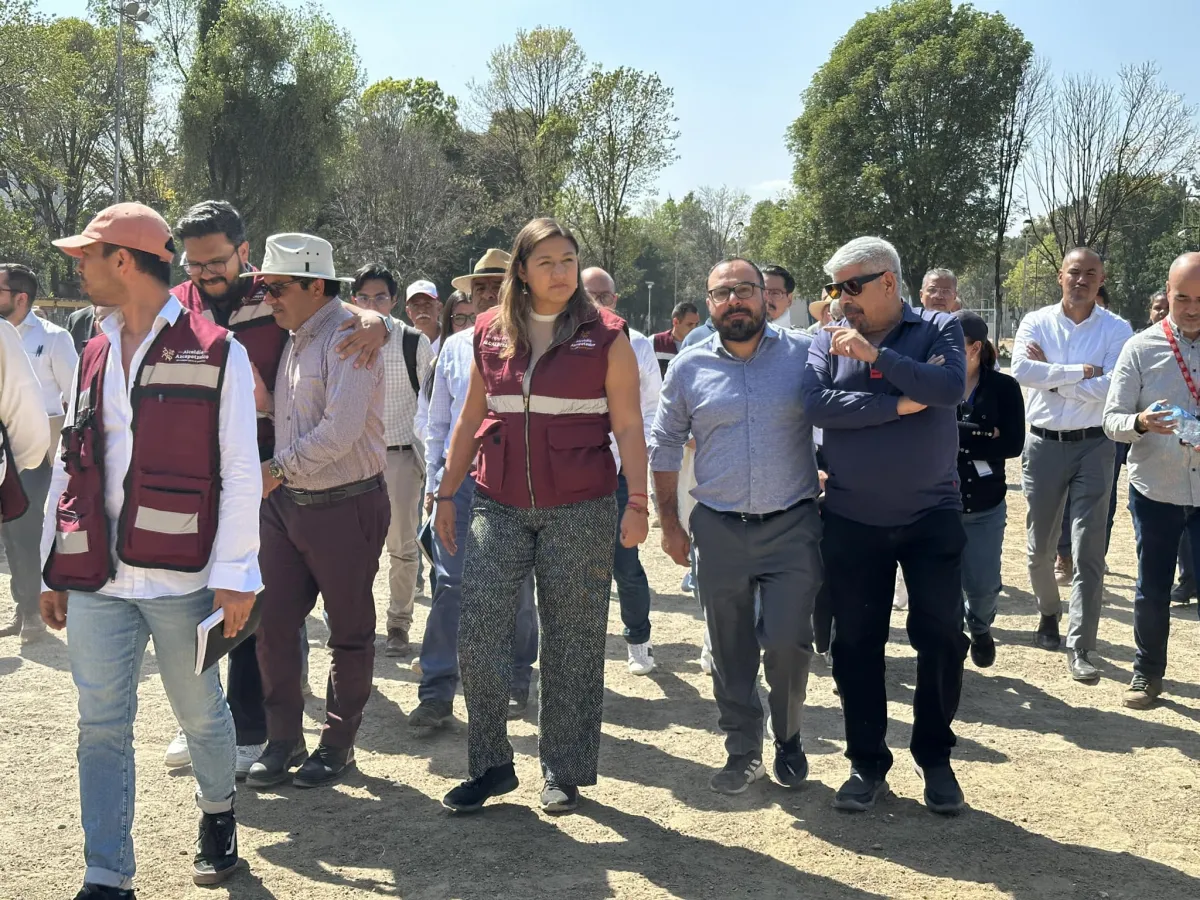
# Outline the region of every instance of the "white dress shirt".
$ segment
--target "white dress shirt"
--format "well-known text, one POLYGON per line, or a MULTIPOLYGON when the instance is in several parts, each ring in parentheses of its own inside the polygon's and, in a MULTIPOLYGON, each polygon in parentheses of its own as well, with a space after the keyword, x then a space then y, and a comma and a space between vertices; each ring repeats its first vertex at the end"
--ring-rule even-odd
MULTIPOLYGON (((188 594, 204 588, 257 592, 263 586, 259 567, 259 511, 262 500, 262 479, 258 452, 253 375, 246 349, 235 340, 230 345, 220 397, 219 434, 221 488, 216 537, 208 566, 202 572, 192 573, 129 566, 114 555, 116 576, 101 589, 104 594, 129 599, 147 599, 188 594)), ((113 548, 117 538, 117 524, 125 498, 125 479, 131 459, 133 436, 131 428, 133 411, 122 365, 121 329, 124 317, 119 311, 105 318, 100 330, 111 341, 103 376, 105 510, 109 518, 113 548)), ((55 512, 68 480, 61 456, 55 462, 46 508, 40 552, 44 567, 55 533, 55 512)), ((150 331, 129 362, 129 373, 135 377, 147 352, 163 328, 177 320, 183 308, 172 296, 161 309, 150 331)), ((73 386, 66 420, 74 421, 77 397, 73 386)))
MULTIPOLYGON (((637 359, 640 384, 640 397, 645 439, 648 445, 662 387, 661 368, 654 350, 652 341, 642 333, 630 328, 629 338, 637 359)), ((615 436, 610 434, 610 444, 617 468, 617 472, 621 472, 621 460, 615 436)))
POLYGON ((425 425, 426 492, 436 494, 448 452, 453 429, 461 413, 467 393, 474 359, 473 346, 473 329, 467 329, 444 339, 434 367, 434 382, 425 425))
MULTIPOLYGON (((17 329, 5 320, 0 319, 0 420, 7 431, 15 463, 19 470, 38 468, 45 456, 51 439, 48 419, 43 406, 41 390, 17 329)), ((0 481, 5 477, 7 461, 4 453, 0 451, 0 481)))
POLYGON ((25 349, 41 387, 41 391, 47 414, 51 416, 62 416, 64 409, 63 398, 68 397, 74 386, 74 378, 78 357, 75 351, 73 339, 68 331, 31 313, 17 326, 25 349))
POLYGON ((1123 346, 1133 334, 1129 323, 1097 304, 1089 317, 1077 325, 1065 315, 1061 303, 1033 311, 1022 319, 1014 341, 1011 374, 1026 389, 1026 418, 1027 424, 1058 431, 1074 430, 1101 426, 1110 380, 1123 346), (1046 363, 1027 358, 1026 349, 1030 342, 1038 343, 1046 358, 1046 363), (1103 367, 1103 376, 1084 379, 1084 364, 1103 367))

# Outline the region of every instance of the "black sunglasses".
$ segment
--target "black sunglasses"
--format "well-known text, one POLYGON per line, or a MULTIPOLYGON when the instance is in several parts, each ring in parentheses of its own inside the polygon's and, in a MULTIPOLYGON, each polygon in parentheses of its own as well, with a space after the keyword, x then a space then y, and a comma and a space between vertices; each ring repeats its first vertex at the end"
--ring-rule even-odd
POLYGON ((280 298, 287 287, 301 282, 305 279, 300 278, 296 278, 289 281, 278 283, 264 283, 264 287, 271 296, 276 299, 280 298))
POLYGON ((840 282, 832 282, 823 287, 830 300, 839 300, 844 292, 850 296, 858 296, 862 293, 864 286, 888 273, 886 271, 844 280, 840 282))

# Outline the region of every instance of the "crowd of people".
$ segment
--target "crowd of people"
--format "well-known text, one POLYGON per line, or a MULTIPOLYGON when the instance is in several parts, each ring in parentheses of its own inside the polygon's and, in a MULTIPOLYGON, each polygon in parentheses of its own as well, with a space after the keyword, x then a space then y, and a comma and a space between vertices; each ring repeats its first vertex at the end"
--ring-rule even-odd
POLYGON ((355 742, 373 682, 376 639, 374 581, 386 547, 389 597, 384 654, 411 662, 421 681, 407 728, 425 738, 450 722, 460 685, 468 716, 466 779, 442 800, 455 813, 470 813, 519 786, 506 724, 528 712, 533 663, 539 664, 538 744, 544 812, 569 813, 598 777, 608 604, 615 579, 631 674, 652 673, 651 591, 639 554, 656 507, 664 552, 682 568, 705 616, 701 667, 710 674, 727 760, 709 781, 713 791, 737 795, 766 774, 763 741, 774 742, 773 780, 790 789, 807 779, 803 713, 814 652, 828 660, 843 708, 849 775, 832 802, 841 810, 867 811, 889 791, 885 652, 893 606, 902 605, 917 664, 911 751, 930 811, 954 815, 966 805, 951 764, 965 660, 991 667, 1007 508, 1006 460, 1022 458, 1029 577, 1038 606, 1037 647, 1060 649, 1060 582, 1070 578, 1067 672, 1085 684, 1098 681, 1097 634, 1117 468, 1127 464, 1138 560, 1134 674, 1123 703, 1145 709, 1162 694, 1176 561, 1186 593, 1200 557, 1200 454, 1180 438, 1177 412, 1200 413, 1200 253, 1178 257, 1140 332, 1099 303, 1104 261, 1087 247, 1067 253, 1058 276, 1063 300, 1023 319, 1004 374, 985 319, 961 308, 953 271, 927 272, 917 307, 903 299, 901 258, 887 240, 862 236, 836 250, 807 328, 793 322, 794 276, 783 268, 731 257, 711 269, 703 302, 679 302, 667 331, 647 337, 623 322, 613 276, 581 265, 578 241, 555 219, 531 220, 508 251, 489 248, 444 301, 429 280, 401 288, 387 267, 368 262, 350 278, 337 275, 334 248, 315 234, 273 234, 255 269, 241 216, 225 201, 203 201, 171 228, 156 211, 132 202, 111 206, 58 248, 73 257, 90 305, 61 329, 33 315, 38 276, 17 264, 0 265, 0 508, 16 613, 2 633, 31 642, 64 627, 79 706, 79 782, 86 870, 78 900, 133 897, 134 722, 140 663, 150 638, 179 732, 165 750, 168 766, 192 766, 201 816, 191 873, 196 884, 221 884, 238 869, 235 787, 327 787, 355 768, 355 742), (329 633, 324 722, 311 752, 303 736, 309 617, 319 597, 329 633), (223 685, 216 666, 195 666, 197 623, 219 609, 232 649, 223 685), (431 608, 419 643, 411 630, 427 554, 431 608), (766 712, 757 693, 760 665, 768 688, 766 712), (171 287, 178 252, 188 279, 171 287))

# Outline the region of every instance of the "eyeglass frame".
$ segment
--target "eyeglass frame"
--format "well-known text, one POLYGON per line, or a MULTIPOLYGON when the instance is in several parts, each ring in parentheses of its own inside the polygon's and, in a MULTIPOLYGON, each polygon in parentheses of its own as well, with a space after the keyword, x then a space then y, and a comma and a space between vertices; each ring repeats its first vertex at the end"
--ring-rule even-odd
POLYGON ((477 318, 478 313, 463 314, 457 313, 451 315, 450 319, 452 324, 460 327, 464 327, 468 324, 474 324, 477 318), (464 321, 457 321, 461 319, 464 321))
POLYGON ((754 295, 754 290, 765 291, 764 285, 760 283, 751 281, 741 281, 731 285, 722 285, 712 289, 706 290, 706 295, 710 301, 718 305, 723 305, 729 302, 731 296, 741 300, 750 300, 754 295), (744 297, 737 296, 737 289, 743 286, 749 286, 752 290, 744 297), (714 294, 718 291, 727 291, 726 295, 724 299, 718 299, 714 294))
POLYGON ((298 277, 289 281, 274 283, 263 282, 264 289, 276 300, 280 299, 285 289, 295 284, 302 283, 307 279, 298 277))
POLYGON ((864 287, 868 284, 890 273, 889 269, 866 276, 860 276, 837 282, 827 283, 823 288, 830 300, 840 300, 844 291, 848 296, 856 297, 861 295, 864 287), (856 289, 851 289, 850 284, 856 285, 856 289))
POLYGON ((223 276, 227 273, 230 260, 238 255, 238 248, 235 247, 229 256, 222 260, 203 263, 194 263, 190 261, 181 267, 190 275, 202 275, 206 273, 215 276, 223 276), (215 267, 220 265, 220 271, 217 271, 215 267))

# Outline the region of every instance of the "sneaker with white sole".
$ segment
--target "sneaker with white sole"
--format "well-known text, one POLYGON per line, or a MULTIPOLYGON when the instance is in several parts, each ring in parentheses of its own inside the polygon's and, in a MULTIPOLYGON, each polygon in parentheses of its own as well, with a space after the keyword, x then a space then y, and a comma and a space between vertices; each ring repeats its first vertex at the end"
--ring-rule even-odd
POLYGON ((724 767, 710 778, 710 788, 715 792, 730 795, 741 794, 755 781, 765 777, 766 771, 759 753, 750 753, 737 756, 729 756, 724 767))
POLYGON ((704 674, 710 676, 713 674, 713 656, 711 652, 707 647, 703 647, 701 653, 699 661, 700 667, 704 674))
POLYGON ((183 730, 179 729, 177 735, 169 744, 165 753, 164 762, 167 768, 172 769, 180 768, 190 765, 191 761, 186 735, 183 730))
POLYGON ((236 753, 235 776, 237 781, 241 782, 245 780, 252 765, 258 761, 267 747, 267 742, 258 744, 238 745, 236 753))
POLYGON ((652 645, 648 641, 644 643, 627 645, 628 659, 628 669, 631 674, 642 676, 647 675, 656 668, 652 645))

